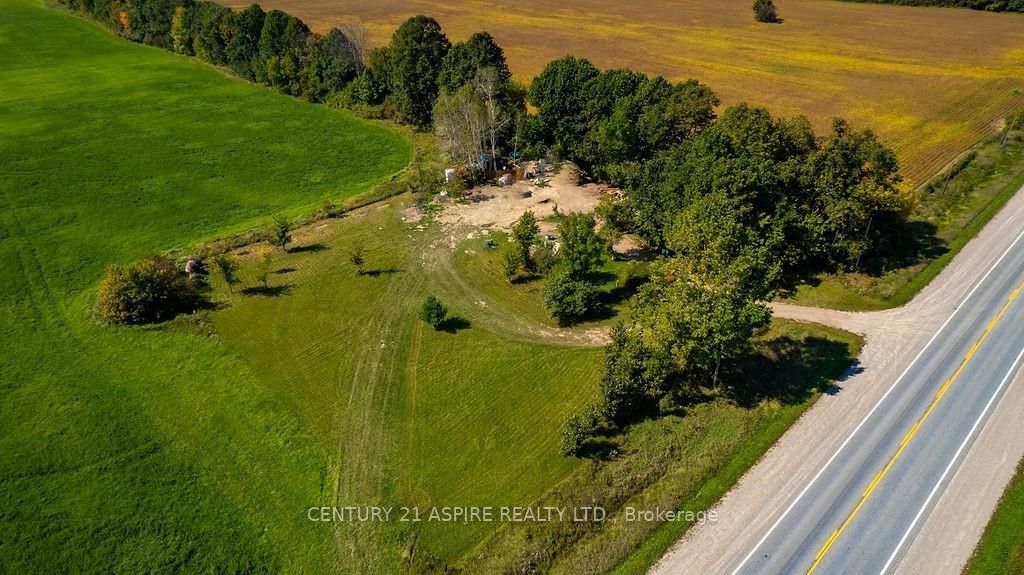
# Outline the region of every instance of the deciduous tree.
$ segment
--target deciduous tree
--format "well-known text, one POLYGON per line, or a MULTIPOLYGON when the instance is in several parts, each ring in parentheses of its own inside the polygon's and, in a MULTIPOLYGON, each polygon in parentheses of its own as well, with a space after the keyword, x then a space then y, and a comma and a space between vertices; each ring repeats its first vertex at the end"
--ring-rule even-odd
POLYGON ((588 280, 605 261, 608 250, 608 245, 595 231, 596 222, 591 214, 571 213, 562 217, 559 222, 558 227, 561 242, 559 250, 562 263, 569 275, 580 280, 588 280))
POLYGON ((535 216, 532 211, 526 211, 522 215, 512 227, 511 232, 511 237, 512 241, 519 251, 522 264, 527 271, 535 271, 535 267, 531 252, 531 248, 535 245, 540 231, 538 223, 535 216))
POLYGON ((390 47, 390 100, 395 110, 397 120, 423 129, 431 124, 432 111, 439 92, 438 79, 441 64, 451 45, 437 21, 427 16, 416 16, 403 23, 393 35, 390 47))

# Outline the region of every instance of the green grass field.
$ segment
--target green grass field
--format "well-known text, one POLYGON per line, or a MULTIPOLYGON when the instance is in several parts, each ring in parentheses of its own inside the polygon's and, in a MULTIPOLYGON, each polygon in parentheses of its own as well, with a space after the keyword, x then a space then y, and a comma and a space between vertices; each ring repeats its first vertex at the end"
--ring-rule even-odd
POLYGON ((313 431, 219 339, 188 330, 102 329, 90 321, 91 294, 105 266, 264 222, 277 212, 298 213, 329 199, 342 200, 368 190, 407 164, 411 150, 402 136, 343 114, 307 105, 232 79, 215 70, 153 48, 128 44, 81 18, 26 0, 0 0, 0 259, 8 276, 0 289, 0 401, 4 414, 0 431, 0 562, 8 572, 209 572, 328 571, 335 551, 329 534, 310 529, 300 509, 320 499, 319 479, 330 462, 313 431))

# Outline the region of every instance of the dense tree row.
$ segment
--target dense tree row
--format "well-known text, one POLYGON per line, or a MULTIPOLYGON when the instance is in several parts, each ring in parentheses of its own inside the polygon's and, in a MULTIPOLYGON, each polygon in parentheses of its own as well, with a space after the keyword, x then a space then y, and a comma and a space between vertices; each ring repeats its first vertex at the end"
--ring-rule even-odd
POLYGON ((1024 0, 848 0, 851 1, 916 6, 952 7, 1001 12, 1024 12, 1024 0))
MULTIPOLYGON (((627 182, 627 199, 610 209, 610 218, 619 228, 636 233, 651 245, 677 251, 688 248, 672 244, 671 229, 731 217, 752 233, 751 240, 772 254, 786 276, 794 280, 802 273, 842 267, 855 268, 864 257, 887 251, 888 242, 898 237, 911 203, 900 190, 896 156, 869 131, 854 131, 843 120, 834 121, 831 135, 816 136, 806 118, 800 117, 791 120, 773 119, 765 109, 742 105, 727 109, 715 123, 691 141, 661 153, 643 165, 638 176, 627 182)), ((725 227, 717 221, 708 232, 725 227)))
POLYGON ((241 77, 274 87, 285 93, 320 101, 332 93, 342 91, 363 69, 365 39, 358 29, 348 35, 335 27, 323 36, 312 33, 301 20, 279 10, 265 11, 256 4, 238 12, 212 2, 187 0, 61 0, 70 7, 89 14, 103 22, 128 39, 161 47, 214 64, 228 67, 241 77))
POLYGON ((531 143, 557 147, 561 155, 601 178, 617 182, 638 171, 640 163, 695 136, 713 122, 718 99, 710 89, 694 80, 674 84, 661 77, 652 78, 629 69, 600 71, 585 59, 568 57, 549 63, 530 86, 529 101, 539 112, 528 120, 527 138, 531 143))

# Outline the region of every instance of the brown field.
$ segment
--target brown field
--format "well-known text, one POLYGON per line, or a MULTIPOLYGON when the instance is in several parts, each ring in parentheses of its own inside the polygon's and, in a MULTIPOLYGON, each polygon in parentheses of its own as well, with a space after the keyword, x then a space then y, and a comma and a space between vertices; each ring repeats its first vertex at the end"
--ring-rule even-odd
POLYGON ((421 13, 436 17, 454 41, 481 29, 491 32, 505 48, 516 77, 528 81, 550 60, 569 53, 588 58, 601 67, 629 67, 675 79, 694 77, 709 84, 727 104, 745 101, 768 106, 775 114, 806 114, 822 129, 833 116, 843 116, 857 125, 873 128, 899 152, 908 181, 919 184, 966 148, 994 131, 1007 111, 1024 103, 1024 14, 999 14, 953 9, 903 7, 810 0, 780 0, 781 25, 755 24, 748 0, 709 0, 625 2, 609 0, 519 0, 465 1, 414 0, 267 0, 263 5, 290 11, 319 32, 345 20, 360 19, 367 25, 378 44, 386 42, 393 29, 408 16, 421 13))

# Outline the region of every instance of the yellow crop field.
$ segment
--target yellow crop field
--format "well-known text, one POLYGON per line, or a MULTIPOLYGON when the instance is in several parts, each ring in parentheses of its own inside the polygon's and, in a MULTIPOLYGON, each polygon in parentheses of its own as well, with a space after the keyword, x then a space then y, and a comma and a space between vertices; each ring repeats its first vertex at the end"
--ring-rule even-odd
POLYGON ((320 32, 345 21, 362 20, 379 46, 408 15, 427 14, 438 19, 454 42, 482 29, 491 32, 505 49, 515 75, 528 81, 550 60, 571 53, 591 60, 600 67, 629 67, 674 79, 696 78, 710 85, 728 105, 744 101, 769 107, 776 115, 808 115, 819 128, 826 128, 831 117, 842 116, 859 126, 872 128, 898 151, 908 182, 919 184, 972 144, 995 131, 1008 110, 1024 105, 1024 14, 989 13, 957 9, 906 7, 810 0, 781 0, 778 4, 783 24, 756 24, 748 0, 702 0, 626 2, 615 0, 494 0, 488 1, 388 0, 269 0, 263 6, 286 9, 320 32))

